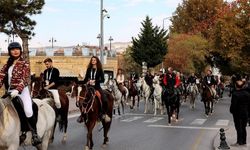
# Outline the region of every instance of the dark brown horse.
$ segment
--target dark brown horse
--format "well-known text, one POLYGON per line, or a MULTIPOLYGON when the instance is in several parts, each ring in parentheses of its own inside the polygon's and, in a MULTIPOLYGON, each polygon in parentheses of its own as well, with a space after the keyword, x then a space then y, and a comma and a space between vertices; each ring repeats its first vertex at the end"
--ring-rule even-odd
POLYGON ((93 87, 85 84, 80 84, 82 85, 75 86, 73 91, 73 96, 79 97, 77 99, 77 104, 84 119, 85 124, 88 132, 87 135, 87 141, 85 146, 85 150, 92 149, 94 144, 93 142, 92 135, 93 130, 97 122, 100 121, 102 122, 104 133, 104 138, 103 145, 106 145, 109 140, 108 135, 108 131, 109 131, 112 120, 112 114, 114 98, 110 92, 105 90, 104 89, 104 94, 106 94, 108 101, 108 106, 107 115, 111 118, 111 122, 105 122, 104 120, 100 119, 101 113, 100 111, 101 103, 99 99, 102 99, 97 95, 99 95, 93 87))
POLYGON ((213 113, 213 111, 214 101, 212 92, 211 88, 206 85, 204 85, 203 88, 202 96, 202 100, 204 103, 205 110, 205 114, 208 118, 208 115, 213 113))
MULTIPOLYGON (((64 133, 62 141, 63 143, 66 142, 67 136, 68 119, 69 103, 69 99, 67 95, 66 94, 68 88, 70 91, 71 85, 68 86, 62 85, 58 87, 59 96, 60 98, 61 108, 59 114, 60 112, 61 118, 59 122, 59 130, 64 133)), ((55 111, 56 108, 53 99, 53 97, 51 93, 44 89, 44 82, 42 76, 38 77, 33 77, 31 81, 31 94, 33 98, 45 99, 46 98, 51 98, 50 104, 55 111)), ((54 137, 54 133, 57 123, 55 123, 54 130, 51 138, 51 142, 53 142, 54 137)))
POLYGON ((139 108, 140 94, 138 89, 137 91, 137 87, 136 84, 133 80, 129 79, 131 80, 128 80, 128 86, 130 101, 131 99, 132 103, 130 107, 132 109, 134 108, 135 104, 135 99, 137 96, 137 109, 139 108))

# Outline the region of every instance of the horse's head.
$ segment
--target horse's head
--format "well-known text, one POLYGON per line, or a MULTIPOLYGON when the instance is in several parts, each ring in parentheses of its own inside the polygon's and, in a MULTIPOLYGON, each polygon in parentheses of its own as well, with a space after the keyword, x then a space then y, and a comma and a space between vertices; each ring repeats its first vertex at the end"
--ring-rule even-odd
POLYGON ((77 94, 78 92, 77 99, 77 105, 79 106, 82 113, 86 113, 86 108, 89 107, 91 102, 93 102, 93 101, 95 97, 95 88, 92 86, 86 84, 82 84, 77 87, 77 94))
POLYGON ((155 77, 154 75, 153 82, 155 84, 159 84, 159 79, 160 77, 156 75, 155 77))
POLYGON ((31 81, 31 96, 35 98, 44 98, 49 97, 47 90, 44 89, 45 85, 45 82, 42 77, 33 77, 31 81))

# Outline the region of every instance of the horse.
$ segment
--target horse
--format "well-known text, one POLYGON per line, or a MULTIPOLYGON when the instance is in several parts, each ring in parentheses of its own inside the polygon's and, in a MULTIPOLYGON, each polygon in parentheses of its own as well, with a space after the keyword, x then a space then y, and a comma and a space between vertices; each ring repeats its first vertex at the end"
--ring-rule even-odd
POLYGON ((198 88, 195 83, 191 83, 188 87, 188 92, 190 95, 190 109, 194 109, 195 107, 195 100, 198 94, 198 88))
POLYGON ((133 109, 135 105, 135 99, 137 96, 137 109, 139 108, 140 94, 140 87, 138 87, 136 83, 131 79, 129 79, 128 82, 129 98, 130 96, 131 104, 130 109, 133 109))
POLYGON ((167 109, 168 120, 168 124, 171 125, 171 121, 174 117, 177 122, 179 118, 180 99, 178 97, 177 93, 176 93, 174 88, 167 88, 163 91, 162 96, 163 102, 165 103, 166 111, 167 109))
POLYGON ((118 115, 122 114, 120 112, 120 106, 121 104, 123 115, 124 113, 124 104, 123 95, 121 91, 119 89, 117 85, 117 82, 114 80, 110 79, 108 82, 107 86, 108 88, 112 93, 114 97, 114 106, 115 106, 114 110, 114 114, 115 114, 115 110, 117 107, 118 113, 118 115))
MULTIPOLYGON (((67 138, 68 117, 69 105, 69 99, 67 95, 66 94, 67 91, 71 90, 71 84, 73 84, 73 82, 71 82, 68 86, 64 85, 60 85, 58 88, 58 90, 60 98, 61 108, 59 114, 60 112, 61 118, 59 122, 58 121, 59 127, 59 131, 64 133, 61 142, 64 143, 66 142, 67 138)), ((42 99, 42 100, 48 98, 49 98, 51 107, 53 107, 55 111, 55 106, 52 94, 48 92, 48 91, 44 89, 44 83, 42 78, 41 76, 39 77, 32 78, 31 83, 31 93, 32 97, 42 99)), ((56 121, 55 125, 51 140, 52 143, 54 139, 54 133, 57 123, 56 121)))
POLYGON ((161 114, 162 115, 163 115, 163 111, 162 98, 162 91, 163 91, 159 81, 159 76, 155 76, 153 79, 153 84, 154 90, 153 94, 154 102, 154 115, 158 114, 157 113, 158 108, 159 109, 161 114))
POLYGON ((206 85, 203 86, 202 99, 203 103, 204 101, 205 113, 206 117, 208 117, 208 115, 213 113, 214 99, 214 97, 212 93, 212 89, 206 85))
POLYGON ((114 99, 113 95, 108 91, 107 90, 103 90, 104 94, 106 94, 108 101, 108 106, 107 115, 111 118, 111 122, 104 122, 106 121, 100 119, 101 112, 100 111, 101 104, 100 97, 100 93, 93 88, 95 87, 85 84, 81 84, 79 85, 74 87, 74 93, 73 95, 77 94, 77 102, 76 102, 83 117, 87 130, 87 141, 85 146, 85 150, 87 150, 92 149, 94 145, 92 137, 92 132, 97 122, 101 120, 103 127, 104 133, 104 137, 103 146, 105 146, 109 140, 108 136, 108 132, 110 128, 112 120, 113 105, 114 99))
MULTIPOLYGON (((32 141, 32 136, 30 130, 27 134, 25 141, 22 143, 20 143, 20 138, 19 136, 21 132, 21 123, 19 117, 19 115, 16 110, 12 102, 11 103, 12 100, 9 95, 5 98, 0 98, 0 149, 3 150, 17 150, 20 144, 29 145, 31 145, 32 141)), ((50 138, 53 131, 53 129, 55 121, 55 113, 53 109, 48 105, 46 101, 42 101, 38 99, 33 99, 33 100, 38 107, 38 111, 37 132, 40 137, 42 137, 42 143, 35 147, 39 150, 47 150, 50 138)))
POLYGON ((138 81, 142 88, 142 97, 144 98, 145 102, 144 113, 147 113, 148 111, 148 106, 150 94, 151 92, 150 87, 146 82, 144 78, 145 77, 140 77, 138 81))

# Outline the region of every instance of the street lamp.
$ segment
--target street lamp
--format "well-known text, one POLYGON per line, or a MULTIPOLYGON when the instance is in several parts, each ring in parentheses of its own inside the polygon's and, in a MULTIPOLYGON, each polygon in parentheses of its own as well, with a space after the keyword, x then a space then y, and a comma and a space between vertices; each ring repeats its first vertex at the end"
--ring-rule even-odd
POLYGON ((52 43, 52 50, 53 48, 53 43, 56 42, 57 42, 53 37, 48 41, 52 43))
POLYGON ((101 38, 100 43, 100 55, 101 63, 104 63, 103 51, 104 49, 104 34, 103 21, 106 16, 109 20, 110 16, 107 14, 107 10, 105 9, 103 9, 103 0, 101 0, 100 11, 100 40, 101 38))
POLYGON ((111 41, 115 40, 110 36, 109 40, 110 42, 110 52, 111 50, 111 41))

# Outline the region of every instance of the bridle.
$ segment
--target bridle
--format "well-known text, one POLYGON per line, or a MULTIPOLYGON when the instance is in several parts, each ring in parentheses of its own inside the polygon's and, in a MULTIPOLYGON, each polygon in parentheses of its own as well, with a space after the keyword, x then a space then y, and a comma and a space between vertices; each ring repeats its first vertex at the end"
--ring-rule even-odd
POLYGON ((80 96, 81 92, 80 90, 78 96, 79 100, 78 98, 79 104, 79 106, 82 113, 87 114, 89 112, 91 111, 89 110, 93 110, 93 106, 96 95, 95 96, 95 91, 94 87, 90 86, 90 88, 88 85, 84 84, 82 88, 86 89, 85 90, 84 95, 82 96, 80 96), (86 98, 89 91, 91 92, 91 96, 87 102, 86 99, 88 98, 86 98))

